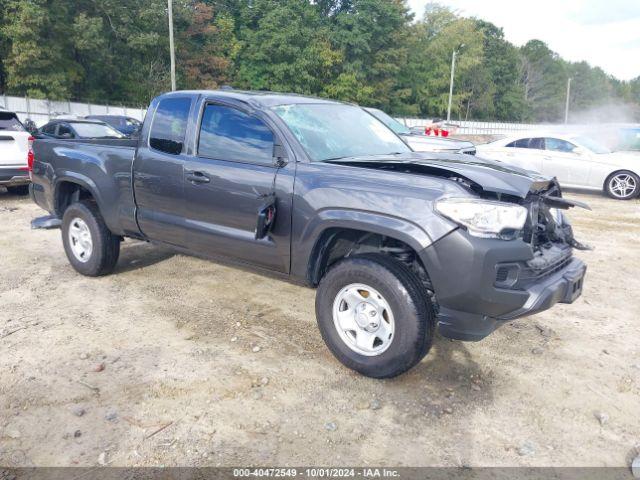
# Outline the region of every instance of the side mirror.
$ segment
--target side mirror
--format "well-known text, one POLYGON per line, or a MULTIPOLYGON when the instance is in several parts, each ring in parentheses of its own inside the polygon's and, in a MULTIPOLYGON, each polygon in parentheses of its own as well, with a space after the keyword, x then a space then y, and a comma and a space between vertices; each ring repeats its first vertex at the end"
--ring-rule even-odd
POLYGON ((279 143, 274 143, 273 148, 273 160, 275 165, 279 167, 284 167, 287 163, 287 158, 286 151, 283 145, 279 143))

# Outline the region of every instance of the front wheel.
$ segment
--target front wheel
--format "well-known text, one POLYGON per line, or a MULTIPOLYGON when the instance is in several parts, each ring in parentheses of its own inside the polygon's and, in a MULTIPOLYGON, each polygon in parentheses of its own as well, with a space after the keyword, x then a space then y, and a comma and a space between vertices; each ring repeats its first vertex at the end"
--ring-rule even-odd
POLYGON ((631 199, 637 197, 640 192, 640 178, 635 173, 628 171, 618 171, 608 177, 605 183, 605 191, 611 198, 623 200, 631 199))
POLYGON ((91 201, 83 201, 71 204, 64 212, 61 229, 64 248, 69 261, 75 270, 86 276, 99 276, 109 274, 116 265, 119 256, 120 246, 120 238, 109 231, 96 204, 91 201))
POLYGON ((382 254, 367 254, 346 258, 336 263, 321 280, 316 296, 316 315, 321 334, 328 347, 340 362, 363 375, 376 378, 387 378, 397 376, 417 364, 429 351, 435 331, 435 318, 430 300, 416 275, 399 261, 382 254))

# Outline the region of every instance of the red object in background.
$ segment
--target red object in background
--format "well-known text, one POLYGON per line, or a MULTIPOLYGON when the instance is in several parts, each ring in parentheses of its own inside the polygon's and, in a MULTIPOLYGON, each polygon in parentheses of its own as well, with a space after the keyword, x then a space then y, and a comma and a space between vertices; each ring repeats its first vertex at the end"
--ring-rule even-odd
POLYGON ((425 134, 429 136, 433 136, 448 137, 450 131, 436 127, 425 127, 425 134))

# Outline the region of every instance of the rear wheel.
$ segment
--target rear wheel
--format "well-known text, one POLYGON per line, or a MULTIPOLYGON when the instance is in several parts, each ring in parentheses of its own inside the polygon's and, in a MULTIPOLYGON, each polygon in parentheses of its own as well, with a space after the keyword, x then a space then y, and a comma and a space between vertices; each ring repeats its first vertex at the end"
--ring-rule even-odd
POLYGON ((62 236, 64 248, 69 261, 76 271, 87 276, 99 276, 109 274, 116 265, 119 256, 120 246, 120 238, 109 231, 95 203, 91 201, 86 200, 71 204, 64 212, 62 224, 62 236))
POLYGON ((27 185, 21 185, 17 186, 12 186, 6 187, 9 194, 22 196, 27 195, 28 195, 29 191, 29 186, 27 185))
POLYGON ((635 173, 628 171, 618 171, 608 177, 605 183, 605 190, 608 195, 614 199, 627 200, 637 197, 640 192, 640 178, 635 173))
POLYGON ((430 349, 435 329, 435 319, 431 302, 415 274, 399 261, 383 254, 366 254, 347 258, 336 263, 321 280, 316 297, 316 315, 321 334, 326 344, 339 361, 349 368, 369 377, 380 378, 394 377, 406 371, 418 363, 430 349))

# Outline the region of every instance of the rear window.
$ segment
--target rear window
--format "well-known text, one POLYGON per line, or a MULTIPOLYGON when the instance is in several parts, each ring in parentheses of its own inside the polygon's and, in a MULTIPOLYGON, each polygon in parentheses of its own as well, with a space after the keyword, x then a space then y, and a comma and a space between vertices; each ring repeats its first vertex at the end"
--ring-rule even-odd
POLYGON ((529 144, 530 138, 524 138, 512 142, 506 145, 506 147, 517 148, 529 148, 529 144))
POLYGON ((149 144, 151 148, 167 153, 177 155, 181 153, 183 148, 184 140, 191 103, 191 99, 187 97, 179 97, 177 98, 166 98, 160 101, 155 113, 151 127, 149 144))
POLYGON ((0 112, 0 130, 7 131, 26 131, 26 130, 15 114, 16 113, 10 112, 0 112))

